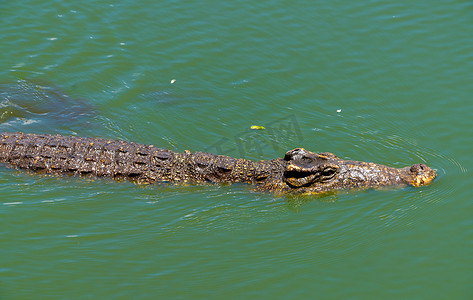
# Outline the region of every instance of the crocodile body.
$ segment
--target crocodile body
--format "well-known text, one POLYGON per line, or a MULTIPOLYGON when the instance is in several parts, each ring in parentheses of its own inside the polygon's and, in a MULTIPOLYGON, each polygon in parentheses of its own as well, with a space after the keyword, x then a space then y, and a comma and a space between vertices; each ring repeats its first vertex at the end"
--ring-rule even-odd
POLYGON ((331 153, 315 153, 299 148, 287 152, 284 157, 270 160, 254 161, 201 152, 188 152, 178 153, 148 145, 116 140, 54 135, 43 135, 19 133, 4 133, 0 134, 0 162, 16 168, 27 169, 42 173, 84 175, 131 180, 140 183, 149 184, 157 182, 220 183, 246 183, 255 185, 258 190, 285 193, 318 193, 328 191, 355 188, 380 187, 396 185, 420 186, 429 184, 436 176, 435 172, 424 164, 417 164, 400 169, 372 163, 340 159, 331 153))

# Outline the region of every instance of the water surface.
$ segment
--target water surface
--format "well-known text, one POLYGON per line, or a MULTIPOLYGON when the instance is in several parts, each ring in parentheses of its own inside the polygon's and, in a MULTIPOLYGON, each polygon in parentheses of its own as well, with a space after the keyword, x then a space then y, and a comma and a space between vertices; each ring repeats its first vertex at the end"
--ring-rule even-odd
POLYGON ((400 167, 422 162, 438 170, 438 179, 428 187, 362 191, 301 198, 288 198, 256 193, 244 185, 175 186, 171 185, 137 186, 131 183, 63 177, 40 176, 6 168, 0 169, 0 297, 6 299, 136 298, 140 299, 211 298, 324 299, 473 299, 472 272, 473 227, 471 198, 473 83, 473 6, 467 1, 396 3, 381 0, 357 3, 346 1, 122 1, 118 3, 97 1, 26 1, 0 3, 0 130, 115 138, 154 145, 176 151, 206 151, 251 159, 269 159, 282 156, 288 150, 299 146, 317 152, 331 151, 341 157, 400 167), (266 130, 248 131, 251 125, 265 126, 266 130))

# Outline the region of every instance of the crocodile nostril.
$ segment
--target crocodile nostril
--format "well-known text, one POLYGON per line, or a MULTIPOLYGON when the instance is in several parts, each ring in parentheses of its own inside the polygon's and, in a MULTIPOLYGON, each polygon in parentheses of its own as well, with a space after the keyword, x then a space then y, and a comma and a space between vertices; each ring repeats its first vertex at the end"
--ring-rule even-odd
POLYGON ((428 167, 426 165, 422 164, 415 164, 411 166, 410 171, 414 173, 419 173, 424 172, 426 171, 428 167))

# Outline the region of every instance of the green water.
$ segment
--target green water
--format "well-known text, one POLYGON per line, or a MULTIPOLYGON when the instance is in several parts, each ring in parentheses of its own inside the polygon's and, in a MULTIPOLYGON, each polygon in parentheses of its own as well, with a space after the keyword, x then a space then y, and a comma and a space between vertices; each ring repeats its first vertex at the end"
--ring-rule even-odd
POLYGON ((360 1, 128 1, 0 1, 0 130, 115 138, 151 144, 176 151, 207 151, 252 159, 272 159, 297 146, 318 152, 329 151, 345 158, 376 162, 398 167, 420 162, 437 169, 438 179, 428 187, 362 191, 303 198, 288 198, 256 193, 244 185, 175 186, 171 185, 138 186, 125 182, 42 176, 0 167, 0 299, 240 299, 247 297, 262 299, 473 299, 473 206, 472 201, 473 76, 473 5, 468 1, 360 1), (267 130, 249 131, 251 125, 265 126, 267 130))

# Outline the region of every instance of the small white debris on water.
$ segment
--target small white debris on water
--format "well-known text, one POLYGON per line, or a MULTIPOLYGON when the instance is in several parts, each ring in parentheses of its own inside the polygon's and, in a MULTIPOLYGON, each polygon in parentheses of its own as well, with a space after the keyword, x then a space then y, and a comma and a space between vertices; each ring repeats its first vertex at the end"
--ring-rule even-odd
POLYGON ((341 109, 337 109, 337 113, 340 113, 342 110, 341 109))
POLYGON ((49 40, 52 41, 59 39, 56 37, 55 37, 46 38, 49 40))
POLYGON ((172 84, 174 84, 176 81, 176 79, 173 79, 169 82, 172 84))
POLYGON ((120 42, 119 45, 123 45, 122 46, 126 44, 124 42, 120 42))
POLYGON ((78 237, 78 235, 66 235, 67 238, 73 238, 78 237))

